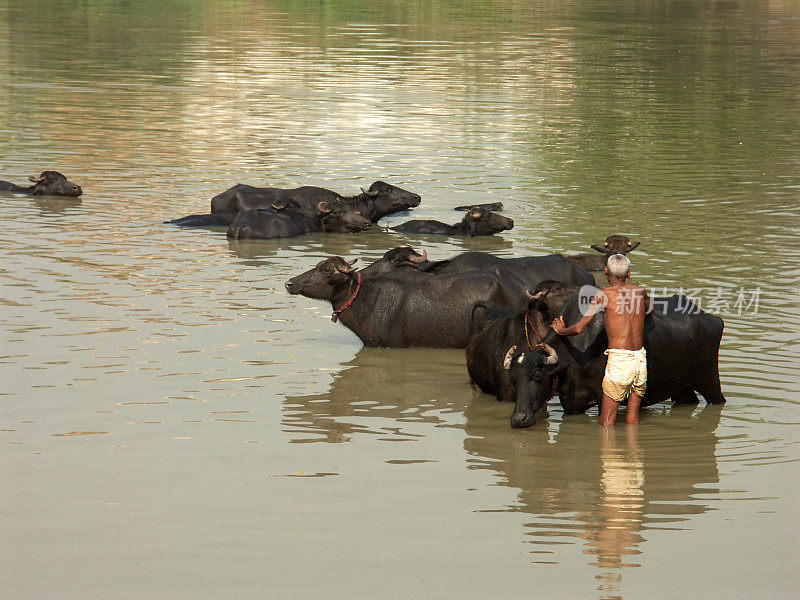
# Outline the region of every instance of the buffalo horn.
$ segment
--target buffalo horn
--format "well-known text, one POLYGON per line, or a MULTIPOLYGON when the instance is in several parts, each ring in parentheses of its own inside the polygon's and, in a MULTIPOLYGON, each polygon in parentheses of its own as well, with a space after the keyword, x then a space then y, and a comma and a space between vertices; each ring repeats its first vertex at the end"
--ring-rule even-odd
POLYGON ((545 365, 555 365, 558 361, 558 356, 556 352, 552 347, 547 344, 542 344, 541 346, 547 354, 547 358, 543 361, 545 365))
POLYGON ((377 190, 375 191, 368 190, 362 187, 361 186, 362 193, 367 196, 372 197, 373 197, 377 196, 379 192, 377 190))
POLYGON ((326 202, 322 201, 318 203, 317 207, 320 212, 325 213, 330 213, 331 211, 326 202))
POLYGON ((427 261, 427 251, 424 249, 421 255, 409 255, 408 261, 416 264, 420 264, 427 261))
POLYGON ((531 294, 529 290, 526 289, 526 295, 529 300, 533 300, 538 299, 544 294, 543 290, 538 292, 535 294, 531 294))
POLYGON ((503 366, 506 371, 510 369, 511 362, 515 352, 516 353, 517 345, 510 347, 505 356, 503 362, 503 366))
POLYGON ((277 211, 284 210, 287 206, 286 204, 278 205, 274 203, 272 203, 271 206, 274 210, 279 210, 277 211))
POLYGON ((38 183, 42 181, 43 180, 42 177, 31 176, 28 178, 30 182, 34 183, 38 183))
POLYGON ((346 261, 348 265, 352 265, 351 266, 357 262, 358 258, 355 258, 349 261, 346 261))

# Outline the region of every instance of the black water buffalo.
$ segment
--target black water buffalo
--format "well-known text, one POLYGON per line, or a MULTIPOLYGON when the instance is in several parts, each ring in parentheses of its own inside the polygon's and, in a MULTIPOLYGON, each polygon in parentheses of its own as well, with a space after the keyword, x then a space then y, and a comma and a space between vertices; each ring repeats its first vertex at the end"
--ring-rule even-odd
POLYGON ((371 226, 371 222, 358 213, 338 203, 331 208, 327 207, 327 203, 321 202, 326 208, 317 216, 309 216, 291 206, 276 207, 268 209, 248 210, 239 212, 227 230, 227 237, 233 239, 271 239, 291 237, 311 232, 354 233, 367 229, 371 226))
POLYGON ((303 211, 312 214, 320 202, 332 203, 341 202, 360 213, 372 222, 376 222, 384 216, 418 206, 421 199, 419 195, 381 181, 376 181, 367 189, 362 188, 362 193, 355 196, 345 196, 321 187, 306 186, 293 189, 271 188, 260 188, 242 184, 238 184, 211 199, 211 213, 237 213, 244 210, 267 209, 276 203, 293 202, 303 211))
POLYGON ((62 174, 56 171, 44 171, 37 177, 33 176, 28 178, 34 185, 26 187, 21 187, 9 182, 0 181, 0 191, 4 191, 34 195, 64 196, 71 197, 76 197, 81 195, 82 191, 81 187, 70 181, 62 174))
POLYGON ((334 309, 334 320, 338 319, 359 337, 365 345, 383 347, 430 347, 463 348, 469 332, 471 309, 475 302, 481 301, 516 308, 524 308, 524 286, 512 275, 503 273, 501 268, 492 267, 482 271, 474 270, 452 274, 435 274, 422 272, 385 261, 370 270, 357 271, 341 257, 332 257, 322 261, 314 268, 289 280, 285 286, 289 293, 330 301, 334 309))
MULTIPOLYGON (((725 403, 719 378, 718 355, 724 324, 721 318, 705 313, 684 296, 674 295, 667 298, 655 298, 651 300, 654 309, 645 319, 644 344, 647 354, 647 389, 640 406, 649 406, 671 398, 674 404, 699 402, 695 391, 700 393, 709 404, 725 403)), ((551 332, 542 342, 551 349, 527 351, 518 343, 516 349, 509 348, 507 364, 515 371, 510 375, 515 381, 515 407, 511 422, 513 427, 526 427, 535 423, 535 414, 555 390, 566 414, 579 414, 600 403, 606 359, 604 353, 607 343, 602 312, 598 313, 581 335, 564 338, 551 332)), ((572 324, 581 318, 577 295, 568 300, 562 311, 565 322, 572 324)))
POLYGON ((504 364, 509 348, 531 351, 548 337, 552 320, 559 315, 566 300, 575 295, 579 288, 551 280, 546 280, 539 283, 532 291, 527 291, 528 305, 526 310, 513 310, 506 307, 492 306, 479 302, 474 305, 472 317, 473 325, 466 346, 466 362, 471 381, 479 386, 483 392, 494 395, 501 401, 512 401, 514 397, 514 387, 508 370, 504 364))
POLYGON ((503 211, 505 206, 500 202, 494 202, 490 203, 486 203, 466 205, 455 207, 454 210, 459 211, 467 211, 474 208, 478 208, 483 210, 492 211, 503 211))
POLYGON ((591 248, 602 254, 598 255, 588 253, 570 256, 566 256, 567 260, 588 271, 602 271, 606 264, 608 257, 617 253, 624 255, 633 250, 640 245, 640 241, 632 242, 626 236, 620 235, 613 235, 607 237, 603 245, 596 244, 592 244, 591 248))
MULTIPOLYGON (((514 275, 518 279, 529 289, 533 289, 542 281, 550 279, 569 285, 594 285, 595 281, 593 275, 577 266, 559 254, 531 257, 505 258, 484 252, 467 252, 442 261, 428 261, 426 252, 420 255, 411 249, 410 253, 415 256, 410 265, 416 269, 427 273, 450 274, 460 273, 472 270, 481 270, 496 267, 514 275)), ((402 253, 397 253, 392 260, 402 261, 411 260, 402 253)))
POLYGON ((412 220, 390 228, 401 233, 434 234, 453 236, 467 236, 472 237, 486 235, 492 235, 499 232, 512 229, 514 225, 513 220, 495 213, 476 207, 469 209, 461 222, 451 225, 435 220, 412 220))

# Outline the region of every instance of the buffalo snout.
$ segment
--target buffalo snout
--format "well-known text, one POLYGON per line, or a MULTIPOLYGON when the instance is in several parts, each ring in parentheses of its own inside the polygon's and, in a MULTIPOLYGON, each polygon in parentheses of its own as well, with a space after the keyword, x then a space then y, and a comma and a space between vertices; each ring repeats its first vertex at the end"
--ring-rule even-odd
POLYGON ((511 426, 514 428, 524 428, 529 427, 535 424, 536 420, 534 415, 521 412, 514 412, 511 417, 511 426))

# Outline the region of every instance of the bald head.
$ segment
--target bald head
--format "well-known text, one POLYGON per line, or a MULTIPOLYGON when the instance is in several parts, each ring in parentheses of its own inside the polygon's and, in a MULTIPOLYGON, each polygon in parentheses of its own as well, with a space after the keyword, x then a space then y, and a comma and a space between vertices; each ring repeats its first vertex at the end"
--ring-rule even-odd
POLYGON ((606 271, 609 276, 611 276, 625 280, 629 274, 631 263, 629 259, 624 254, 613 254, 606 260, 606 271))

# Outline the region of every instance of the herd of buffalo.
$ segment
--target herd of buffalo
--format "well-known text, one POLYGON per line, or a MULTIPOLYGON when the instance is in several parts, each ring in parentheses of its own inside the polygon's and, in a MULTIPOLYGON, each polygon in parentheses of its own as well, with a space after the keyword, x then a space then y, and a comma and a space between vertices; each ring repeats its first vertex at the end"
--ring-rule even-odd
MULTIPOLYGON (((432 261, 409 246, 393 248, 372 264, 356 270, 353 261, 336 256, 321 261, 312 269, 285 282, 288 293, 331 302, 333 322, 340 321, 368 346, 464 348, 470 380, 498 400, 516 403, 510 422, 514 428, 534 425, 536 412, 556 393, 566 414, 579 414, 600 403, 607 345, 602 311, 597 314, 583 333, 569 338, 557 335, 548 325, 560 314, 568 326, 581 318, 578 294, 582 286, 595 285, 594 271, 601 271, 611 253, 627 254, 640 244, 618 234, 591 246, 597 253, 565 256, 559 254, 507 259, 483 252, 466 252, 447 260, 432 261)), ((227 227, 227 236, 234 239, 272 239, 312 232, 351 233, 363 231, 383 217, 419 206, 421 196, 378 180, 356 196, 345 196, 329 190, 310 186, 288 189, 236 185, 211 199, 211 213, 191 215, 166 222, 184 227, 227 227)), ((648 358, 647 388, 642 407, 672 399, 673 403, 698 403, 697 391, 710 403, 724 403, 719 377, 718 357, 724 322, 718 317, 704 312, 682 295, 651 299, 653 310, 645 321, 644 344, 648 358)), ((391 228, 398 232, 458 236, 490 235, 513 228, 513 220, 496 213, 504 209, 501 203, 456 206, 466 213, 462 221, 451 225, 432 220, 412 220, 391 228)), ((0 181, 0 191, 37 195, 80 196, 83 189, 56 171, 45 171, 27 187, 0 181)))

